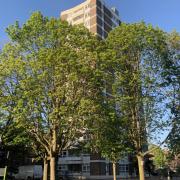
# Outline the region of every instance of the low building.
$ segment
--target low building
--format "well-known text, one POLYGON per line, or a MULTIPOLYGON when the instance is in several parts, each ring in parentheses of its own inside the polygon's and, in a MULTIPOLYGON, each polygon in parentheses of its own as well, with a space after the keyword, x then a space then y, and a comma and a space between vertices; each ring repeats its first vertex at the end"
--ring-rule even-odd
MULTIPOLYGON (((67 151, 63 151, 58 160, 58 174, 60 177, 64 177, 72 179, 92 179, 97 180, 101 179, 103 180, 108 179, 112 179, 113 175, 112 168, 112 163, 108 160, 103 158, 98 154, 86 154, 82 153, 76 154, 72 154, 67 151)), ((130 172, 132 168, 131 162, 129 160, 129 156, 127 156, 121 160, 117 163, 117 177, 122 178, 122 177, 127 178, 131 176, 135 176, 134 169, 132 174, 132 172, 130 172)))

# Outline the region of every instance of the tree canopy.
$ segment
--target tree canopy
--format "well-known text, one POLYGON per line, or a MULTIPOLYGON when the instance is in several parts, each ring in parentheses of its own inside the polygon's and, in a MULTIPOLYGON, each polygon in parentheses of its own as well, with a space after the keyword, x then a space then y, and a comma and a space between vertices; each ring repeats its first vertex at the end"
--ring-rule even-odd
POLYGON ((148 142, 153 139, 158 138, 157 134, 167 125, 171 125, 172 129, 169 138, 169 146, 178 153, 179 131, 179 34, 175 32, 170 35, 157 28, 142 23, 127 24, 123 23, 118 27, 111 31, 107 39, 100 41, 86 29, 82 26, 71 26, 66 22, 59 19, 45 17, 39 12, 35 12, 22 26, 17 22, 7 28, 7 32, 11 40, 0 53, 0 129, 4 130, 0 132, 1 138, 4 142, 23 143, 29 140, 31 143, 35 152, 44 158, 45 162, 50 159, 51 180, 55 180, 55 158, 58 153, 77 144, 81 137, 88 132, 91 136, 92 144, 91 149, 97 148, 101 152, 103 156, 108 158, 115 163, 121 158, 124 151, 133 151, 138 160, 140 179, 144 180, 144 170, 143 168, 144 158, 148 153, 148 142))
POLYGON ((180 112, 179 114, 180 106, 180 62, 179 64, 180 56, 180 35, 176 32, 175 31, 168 35, 168 41, 169 47, 171 54, 170 65, 169 63, 166 67, 166 70, 164 74, 165 78, 166 78, 166 82, 169 86, 168 93, 169 101, 168 108, 172 109, 171 110, 172 117, 171 120, 171 126, 172 128, 168 138, 168 142, 167 143, 170 149, 173 153, 177 155, 180 151, 180 133, 179 135, 180 129, 180 112))
POLYGON ((7 28, 7 33, 11 39, 10 43, 6 45, 2 52, 0 57, 1 99, 1 108, 4 114, 12 117, 12 121, 16 122, 19 127, 23 127, 32 139, 39 143, 41 147, 45 150, 46 154, 51 160, 51 179, 55 179, 55 158, 56 154, 76 143, 85 131, 88 123, 92 123, 95 118, 98 118, 100 110, 99 102, 102 96, 101 89, 102 78, 100 70, 98 70, 99 64, 97 52, 98 52, 98 45, 99 41, 86 30, 83 26, 73 27, 58 19, 43 17, 41 13, 37 12, 32 14, 29 20, 21 27, 18 22, 14 25, 7 28))
POLYGON ((121 120, 127 123, 127 129, 128 136, 131 141, 138 159, 140 174, 140 179, 144 179, 143 171, 141 167, 144 155, 147 153, 147 143, 153 136, 156 132, 164 127, 165 123, 163 118, 166 112, 165 105, 165 86, 162 86, 164 80, 162 75, 164 71, 164 64, 169 58, 166 33, 159 29, 146 24, 142 22, 143 23, 127 24, 122 24, 111 32, 106 40, 107 46, 107 53, 112 57, 108 59, 111 65, 108 69, 112 69, 114 79, 114 83, 112 85, 112 90, 116 103, 118 104, 121 120))

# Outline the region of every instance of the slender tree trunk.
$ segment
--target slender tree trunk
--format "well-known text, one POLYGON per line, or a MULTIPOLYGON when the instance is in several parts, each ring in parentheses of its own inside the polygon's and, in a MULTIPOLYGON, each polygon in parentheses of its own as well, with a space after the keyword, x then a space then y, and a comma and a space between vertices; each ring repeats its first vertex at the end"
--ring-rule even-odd
POLYGON ((169 166, 168 169, 168 175, 167 180, 171 180, 169 166))
POLYGON ((54 124, 54 127, 52 131, 52 145, 50 155, 50 180, 56 180, 56 155, 57 143, 57 139, 56 128, 54 124))
POLYGON ((117 180, 116 173, 116 164, 117 163, 113 162, 113 179, 116 180, 117 180))
POLYGON ((46 158, 44 158, 44 165, 43 176, 43 180, 48 180, 48 162, 46 158))
POLYGON ((50 180, 55 180, 56 179, 56 175, 55 162, 55 158, 56 157, 52 156, 50 158, 50 180))
POLYGON ((138 162, 139 174, 139 179, 141 180, 145 180, 144 169, 144 157, 140 155, 137 155, 138 162))

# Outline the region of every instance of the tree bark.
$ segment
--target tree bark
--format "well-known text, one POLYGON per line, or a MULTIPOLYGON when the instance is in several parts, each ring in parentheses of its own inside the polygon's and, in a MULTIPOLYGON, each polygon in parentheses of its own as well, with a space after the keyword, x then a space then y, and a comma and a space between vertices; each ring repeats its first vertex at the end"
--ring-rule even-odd
POLYGON ((57 142, 57 137, 56 128, 54 124, 54 128, 52 130, 52 142, 51 146, 50 161, 50 180, 55 180, 56 178, 56 158, 57 142))
POLYGON ((43 180, 48 180, 48 162, 46 158, 44 158, 44 163, 43 176, 43 180))
POLYGON ((139 179, 141 180, 145 180, 144 169, 144 157, 140 155, 137 155, 138 162, 139 174, 139 179))
POLYGON ((56 157, 52 156, 50 158, 50 180, 55 180, 56 179, 56 175, 55 162, 55 158, 56 157))
POLYGON ((113 162, 113 179, 116 180, 117 180, 116 173, 116 164, 117 163, 113 162))

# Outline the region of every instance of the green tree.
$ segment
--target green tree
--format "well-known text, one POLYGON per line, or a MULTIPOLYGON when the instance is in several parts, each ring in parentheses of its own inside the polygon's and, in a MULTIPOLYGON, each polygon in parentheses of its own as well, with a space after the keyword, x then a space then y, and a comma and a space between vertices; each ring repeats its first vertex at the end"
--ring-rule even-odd
POLYGON ((158 28, 154 28, 150 25, 146 25, 145 23, 137 23, 133 24, 123 24, 111 32, 106 41, 108 46, 107 53, 112 55, 110 61, 114 64, 113 71, 114 78, 115 80, 113 84, 114 98, 119 106, 119 110, 121 114, 121 120, 126 123, 128 136, 132 143, 134 151, 138 160, 140 180, 144 180, 144 157, 148 152, 148 140, 152 138, 152 135, 162 128, 165 124, 163 120, 163 116, 166 112, 163 104, 165 88, 161 85, 163 80, 162 75, 163 70, 162 66, 162 62, 167 61, 168 57, 167 42, 166 44, 167 37, 165 33, 158 28))
POLYGON ((118 161, 125 156, 127 156, 131 149, 129 148, 132 146, 130 146, 126 132, 126 128, 124 127, 123 123, 120 118, 117 117, 116 112, 111 112, 110 114, 105 117, 108 119, 104 119, 104 122, 102 122, 101 127, 99 131, 99 142, 98 140, 99 145, 99 149, 102 155, 102 156, 106 158, 112 162, 113 173, 114 179, 114 180, 118 179, 116 177, 117 171, 116 173, 117 165, 118 161))
POLYGON ((94 133, 96 136, 93 140, 98 152, 100 152, 101 155, 106 158, 112 162, 113 174, 114 180, 118 179, 117 178, 116 175, 118 174, 116 170, 117 170, 118 166, 117 165, 118 161, 130 152, 131 148, 130 142, 127 135, 126 130, 126 123, 124 122, 120 112, 119 113, 118 105, 115 98, 114 98, 116 91, 113 90, 113 86, 115 81, 114 76, 112 71, 113 67, 113 64, 111 60, 109 64, 108 60, 112 57, 106 52, 107 53, 102 52, 100 56, 103 60, 102 65, 104 85, 103 95, 103 108, 104 114, 103 112, 103 117, 96 125, 98 130, 94 133))
POLYGON ((166 70, 164 74, 165 78, 166 78, 166 82, 169 86, 168 93, 169 101, 169 105, 167 106, 171 109, 172 119, 170 124, 172 128, 168 137, 168 147, 171 149, 169 150, 177 156, 180 151, 180 133, 179 135, 180 129, 180 112, 179 114, 180 106, 180 75, 179 77, 180 71, 180 62, 179 64, 180 56, 180 34, 175 31, 171 33, 170 33, 168 37, 168 40, 169 50, 171 54, 171 58, 169 63, 165 66, 166 70))
POLYGON ((154 157, 153 160, 154 164, 156 169, 163 168, 165 168, 167 165, 167 156, 163 150, 161 149, 162 148, 156 145, 152 145, 151 144, 150 149, 153 149, 153 153, 152 151, 154 157))
POLYGON ((3 50, 0 57, 1 83, 1 107, 3 107, 5 101, 13 100, 14 104, 6 105, 6 109, 10 107, 10 112, 13 119, 20 127, 24 127, 29 135, 36 143, 38 143, 50 160, 50 174, 51 180, 55 180, 55 156, 64 149, 68 148, 77 142, 87 128, 89 123, 93 123, 95 119, 100 118, 100 109, 99 102, 102 98, 101 87, 102 80, 101 73, 98 68, 99 64, 97 53, 99 43, 95 36, 91 35, 83 26, 69 26, 68 23, 53 18, 49 19, 43 16, 38 12, 33 14, 27 22, 20 27, 18 22, 6 29, 11 41, 3 50), (16 92, 11 94, 11 91, 16 92))

